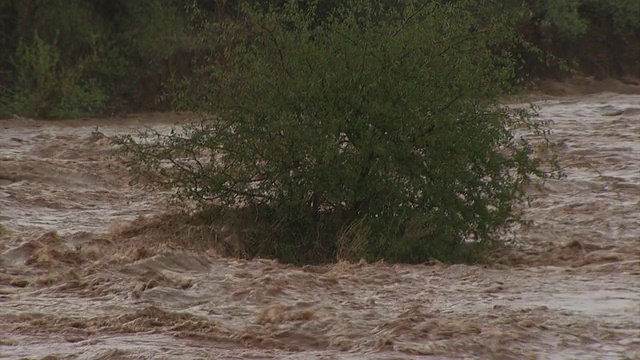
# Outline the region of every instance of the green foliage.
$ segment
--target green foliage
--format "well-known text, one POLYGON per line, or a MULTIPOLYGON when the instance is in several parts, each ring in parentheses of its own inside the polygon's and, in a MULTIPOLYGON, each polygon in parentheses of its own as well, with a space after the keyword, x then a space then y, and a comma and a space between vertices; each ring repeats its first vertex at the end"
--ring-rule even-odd
POLYGON ((529 0, 528 3, 538 21, 538 25, 543 29, 555 28, 562 34, 573 36, 581 36, 586 34, 588 27, 593 20, 603 20, 610 23, 614 31, 620 36, 625 37, 640 29, 640 2, 633 0, 529 0))
POLYGON ((609 18, 615 31, 616 31, 618 35, 623 37, 629 34, 632 34, 640 29, 640 2, 632 0, 600 0, 591 4, 586 1, 585 6, 590 11, 596 15, 603 14, 610 14, 608 18, 609 18))
POLYGON ((4 111, 36 117, 48 117, 57 118, 82 116, 90 112, 92 108, 101 108, 104 104, 106 97, 97 86, 95 81, 84 76, 83 68, 86 63, 78 63, 73 66, 65 66, 56 44, 49 44, 40 38, 37 33, 33 36, 33 40, 31 44, 19 43, 14 60, 14 66, 21 70, 15 80, 15 91, 10 96, 4 111))
POLYGON ((531 157, 531 144, 513 135, 513 128, 539 129, 528 111, 513 111, 494 100, 511 89, 514 78, 513 60, 508 52, 496 51, 515 41, 508 12, 496 17, 489 1, 406 1, 390 7, 386 2, 352 0, 319 19, 314 3, 303 8, 294 0, 279 8, 242 7, 242 21, 222 21, 214 31, 226 47, 222 55, 213 56, 199 69, 197 95, 175 93, 175 106, 194 107, 203 113, 202 121, 166 135, 148 132, 141 142, 130 136, 117 138, 134 173, 160 185, 175 189, 179 200, 194 201, 202 208, 217 208, 215 222, 244 213, 246 235, 254 256, 276 257, 283 261, 302 263, 330 261, 336 258, 418 262, 434 258, 452 261, 473 261, 482 246, 492 244, 513 218, 512 206, 523 197, 523 187, 533 175, 548 177, 531 157))
POLYGON ((4 116, 11 112, 25 115, 50 118, 83 116, 92 113, 100 113, 110 106, 116 106, 126 102, 143 78, 155 72, 161 62, 168 58, 177 47, 188 46, 186 21, 181 12, 181 4, 177 1, 141 1, 127 0, 105 1, 69 0, 9 0, 0 4, 3 23, 0 41, 3 51, 0 61, 0 82, 4 116))
MULTIPOLYGON (((116 108, 128 107, 133 110, 136 106, 135 95, 150 98, 144 94, 137 94, 141 89, 150 88, 153 93, 154 86, 145 87, 148 78, 158 75, 164 82, 167 60, 177 51, 191 50, 198 44, 198 50, 219 47, 218 32, 205 32, 218 26, 220 22, 243 18, 247 13, 242 9, 250 0, 211 1, 207 0, 45 0, 0 0, 0 83, 0 116, 7 116, 14 112, 25 115, 43 117, 82 116, 91 113, 104 113, 116 108), (49 91, 43 88, 24 88, 35 82, 26 80, 32 61, 27 57, 42 53, 43 49, 57 55, 56 75, 47 75, 49 91), (60 101, 64 104, 41 104, 39 99, 49 102, 60 101), (38 48, 39 41, 47 45, 50 49, 38 48), (57 91, 58 86, 66 90, 57 91), (44 94, 56 92, 65 94, 44 94)), ((626 0, 529 0, 477 1, 456 0, 447 2, 463 12, 466 5, 478 10, 471 22, 490 21, 494 17, 503 18, 507 14, 519 20, 520 30, 533 36, 536 45, 542 45, 547 50, 566 49, 565 43, 605 44, 610 40, 594 41, 584 35, 613 34, 616 41, 633 41, 640 27, 640 1, 626 0)), ((325 20, 338 8, 347 4, 349 0, 328 0, 319 2, 300 0, 299 5, 305 9, 313 9, 316 25, 325 20)), ((261 0, 255 2, 261 10, 286 8, 287 0, 270 1, 261 0)), ((200 93, 185 93, 191 100, 175 102, 182 107, 200 102, 200 93)), ((384 9, 397 8, 403 1, 384 1, 384 9)), ((381 19, 387 16, 385 10, 376 15, 381 19)), ((164 84, 170 89, 182 87, 173 84, 164 84)), ((579 57, 586 58, 590 52, 586 51, 579 57)), ((187 84, 183 89, 189 89, 193 84, 187 84)), ((540 54, 533 51, 533 58, 540 54)), ((228 42, 234 37, 226 36, 228 42)))
POLYGON ((544 28, 553 27, 557 28, 560 32, 572 35, 582 35, 586 32, 588 24, 585 19, 581 17, 578 10, 581 0, 557 0, 553 1, 541 0, 536 1, 536 8, 542 13, 541 20, 541 26, 544 28))

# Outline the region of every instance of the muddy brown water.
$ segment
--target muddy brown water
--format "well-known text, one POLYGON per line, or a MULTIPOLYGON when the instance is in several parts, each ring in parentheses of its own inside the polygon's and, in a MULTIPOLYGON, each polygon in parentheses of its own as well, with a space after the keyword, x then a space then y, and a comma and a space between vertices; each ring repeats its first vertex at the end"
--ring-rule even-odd
POLYGON ((91 135, 97 125, 107 134, 124 134, 148 127, 164 130, 189 119, 189 114, 148 114, 120 119, 43 122, 17 118, 0 123, 0 359, 333 359, 640 359, 640 95, 600 93, 575 97, 548 97, 538 102, 541 118, 553 120, 551 128, 567 178, 547 182, 541 190, 531 189, 532 207, 524 210, 532 225, 515 230, 518 262, 502 261, 493 266, 435 265, 339 264, 298 268, 264 260, 246 261, 219 257, 211 251, 196 251, 156 232, 151 235, 126 224, 140 216, 153 217, 172 207, 164 192, 149 193, 128 184, 125 168, 109 156, 109 141, 91 135))

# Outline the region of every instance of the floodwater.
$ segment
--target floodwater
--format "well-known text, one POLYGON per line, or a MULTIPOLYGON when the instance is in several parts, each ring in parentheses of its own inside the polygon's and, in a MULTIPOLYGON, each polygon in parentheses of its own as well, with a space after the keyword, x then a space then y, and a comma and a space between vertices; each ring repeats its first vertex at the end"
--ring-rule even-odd
POLYGON ((566 179, 549 181, 539 190, 531 189, 532 203, 523 213, 532 224, 515 230, 516 261, 506 256, 493 266, 350 264, 296 268, 265 260, 248 261, 224 258, 184 240, 190 233, 171 232, 170 220, 158 216, 172 208, 165 192, 148 193, 129 184, 124 166, 109 156, 111 147, 106 139, 91 135, 97 125, 107 134, 123 134, 150 127, 162 130, 189 119, 189 114, 148 114, 120 119, 43 122, 17 118, 0 122, 0 359, 464 359, 640 359, 640 95, 600 94, 546 98, 538 102, 541 118, 553 120, 551 128, 566 179))

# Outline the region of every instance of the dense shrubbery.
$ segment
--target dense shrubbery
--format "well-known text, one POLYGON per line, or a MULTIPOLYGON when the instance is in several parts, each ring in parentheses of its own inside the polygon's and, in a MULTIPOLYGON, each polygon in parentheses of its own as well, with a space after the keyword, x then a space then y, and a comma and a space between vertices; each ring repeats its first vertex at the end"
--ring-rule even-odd
MULTIPOLYGON (((545 52, 552 54, 570 63, 575 71, 590 76, 620 78, 640 76, 640 64, 637 60, 640 56, 640 1, 618 0, 527 0, 531 15, 524 20, 519 29, 528 39, 545 52)), ((561 78, 567 76, 566 68, 558 67, 556 62, 548 63, 538 61, 537 56, 524 56, 524 72, 537 76, 561 78)))
POLYGON ((594 19, 602 19, 610 24, 617 35, 624 36, 634 32, 640 29, 640 1, 618 0, 528 0, 527 2, 532 12, 534 22, 542 30, 557 29, 561 34, 578 36, 585 35, 588 27, 594 19))
POLYGON ((208 29, 227 45, 225 52, 198 68, 198 88, 194 94, 180 90, 174 98, 175 106, 199 109, 205 117, 201 123, 167 135, 152 133, 142 143, 132 137, 117 138, 137 175, 151 179, 153 183, 175 189, 182 200, 192 200, 215 216, 212 222, 241 218, 246 255, 276 257, 283 261, 301 263, 332 261, 338 258, 418 262, 434 258, 451 261, 476 260, 482 247, 493 243, 513 218, 512 206, 523 197, 523 187, 532 175, 546 176, 531 155, 531 146, 510 132, 517 127, 537 128, 529 113, 512 111, 494 100, 511 89, 514 81, 514 60, 507 51, 496 51, 515 41, 509 15, 499 16, 478 1, 430 2, 406 0, 394 7, 385 2, 352 0, 320 17, 313 5, 302 8, 293 0, 278 8, 240 8, 242 21, 218 21, 208 29))
MULTIPOLYGON (((223 1, 201 0, 138 1, 134 0, 4 0, 0 5, 0 117, 15 114, 40 117, 72 117, 103 113, 109 109, 122 106, 134 109, 136 105, 131 103, 133 93, 148 76, 157 72, 159 67, 173 52, 191 48, 203 24, 238 17, 241 5, 248 0, 223 1)), ((491 6, 497 16, 518 7, 522 32, 535 34, 528 39, 550 51, 560 51, 569 45, 589 43, 589 39, 580 40, 591 27, 594 34, 604 33, 612 35, 596 41, 602 44, 614 42, 624 44, 626 39, 637 40, 640 27, 640 1, 616 0, 528 0, 524 2, 513 0, 498 2, 492 5, 485 1, 475 0, 476 5, 491 6)), ((593 65, 618 76, 624 69, 607 70, 612 66, 599 64, 608 61, 619 61, 618 48, 607 49, 608 57, 593 65)), ((323 18, 346 0, 332 0, 318 2, 317 15, 323 18)), ((577 54, 574 50, 568 51, 593 64, 593 50, 588 49, 577 54)), ((271 1, 260 0, 261 7, 283 6, 285 0, 271 1)), ((216 46, 216 37, 210 37, 206 42, 206 46, 216 46)), ((397 1, 385 1, 386 6, 401 3, 397 1)), ((536 62, 535 57, 528 56, 526 60, 536 62)))
POLYGON ((90 114, 99 114, 108 107, 121 105, 127 101, 140 79, 154 71, 156 65, 171 54, 179 46, 188 45, 186 20, 181 1, 132 1, 128 0, 108 1, 62 0, 11 0, 0 3, 1 48, 0 69, 0 115, 17 114, 38 117, 72 117, 90 114))

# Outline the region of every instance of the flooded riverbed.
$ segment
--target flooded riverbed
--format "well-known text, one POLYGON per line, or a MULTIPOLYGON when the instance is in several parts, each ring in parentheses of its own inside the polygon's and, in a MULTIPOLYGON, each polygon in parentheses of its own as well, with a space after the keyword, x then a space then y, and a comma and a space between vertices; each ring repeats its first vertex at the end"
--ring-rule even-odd
POLYGON ((14 119, 0 122, 0 358, 95 359, 395 359, 636 359, 640 358, 640 96, 604 93, 575 97, 549 98, 538 102, 541 118, 553 120, 551 130, 567 179, 548 181, 541 190, 532 190, 533 205, 524 212, 531 225, 515 233, 521 256, 516 265, 506 260, 493 266, 350 264, 298 268, 264 260, 247 261, 223 258, 169 235, 157 217, 172 207, 166 193, 149 193, 128 184, 126 169, 110 156, 109 141, 91 134, 97 125, 107 134, 123 134, 150 127, 162 130, 189 119, 189 115, 153 114, 114 119, 49 122, 14 119))

